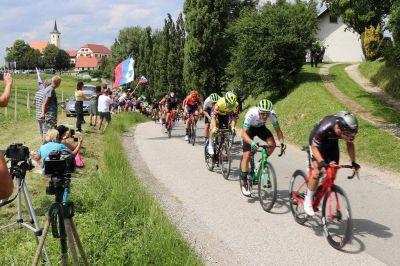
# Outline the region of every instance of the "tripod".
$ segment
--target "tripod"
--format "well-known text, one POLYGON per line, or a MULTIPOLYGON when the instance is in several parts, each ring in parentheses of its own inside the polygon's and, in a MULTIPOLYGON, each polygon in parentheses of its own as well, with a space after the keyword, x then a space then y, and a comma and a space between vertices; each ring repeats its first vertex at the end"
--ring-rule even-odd
MULTIPOLYGON (((1 229, 5 229, 14 225, 17 225, 21 228, 25 228, 30 230, 34 232, 35 236, 38 238, 42 235, 42 231, 39 226, 38 220, 34 210, 33 206, 27 187, 25 180, 26 170, 30 170, 30 164, 25 161, 21 161, 11 160, 10 174, 16 181, 17 188, 18 188, 16 197, 17 201, 17 218, 16 222, 6 225, 0 228, 1 229), (22 197, 21 192, 23 194, 30 219, 30 223, 24 222, 22 215, 22 197)), ((44 246, 43 252, 45 256, 45 258, 49 265, 51 264, 47 250, 48 249, 44 246)), ((12 200, 5 202, 4 205, 11 202, 12 200)))
POLYGON ((76 248, 77 246, 84 265, 89 265, 81 242, 74 223, 72 219, 74 215, 74 207, 73 202, 68 201, 70 186, 70 175, 65 175, 61 176, 52 176, 49 183, 49 187, 46 188, 46 194, 55 195, 55 202, 50 206, 48 218, 45 225, 43 235, 39 242, 33 265, 38 265, 39 258, 50 226, 51 225, 53 237, 60 239, 61 261, 62 265, 68 265, 68 247, 69 245, 74 265, 79 265, 79 260, 76 248))

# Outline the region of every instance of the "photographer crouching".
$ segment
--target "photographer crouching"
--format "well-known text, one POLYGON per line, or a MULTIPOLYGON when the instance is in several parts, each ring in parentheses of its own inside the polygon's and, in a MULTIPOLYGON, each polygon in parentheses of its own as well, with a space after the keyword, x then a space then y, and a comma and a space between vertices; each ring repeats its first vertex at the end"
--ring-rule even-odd
POLYGON ((79 137, 76 147, 70 146, 73 150, 69 149, 64 143, 60 143, 61 139, 59 132, 57 129, 51 129, 46 133, 45 140, 45 144, 44 144, 40 147, 38 151, 34 151, 33 153, 33 157, 36 161, 40 161, 42 158, 43 164, 42 164, 44 167, 44 160, 49 156, 50 152, 55 151, 66 151, 70 152, 75 156, 78 152, 81 147, 82 143, 82 141, 79 137))
MULTIPOLYGON (((10 175, 4 158, 4 153, 3 155, 0 151, 0 199, 8 198, 12 194, 13 190, 13 183, 10 175)), ((4 89, 3 93, 0 97, 0 107, 6 107, 8 104, 11 92, 12 83, 13 83, 12 77, 10 73, 5 73, 3 74, 4 84, 4 89)))

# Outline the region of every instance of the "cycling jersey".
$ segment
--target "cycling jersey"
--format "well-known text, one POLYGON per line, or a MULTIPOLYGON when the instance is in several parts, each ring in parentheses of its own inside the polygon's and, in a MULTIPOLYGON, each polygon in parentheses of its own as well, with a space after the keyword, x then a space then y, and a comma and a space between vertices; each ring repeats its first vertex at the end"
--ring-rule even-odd
MULTIPOLYGON (((260 127, 265 125, 266 121, 264 121, 260 118, 259 113, 259 108, 257 107, 252 107, 246 114, 244 123, 243 128, 248 129, 251 127, 260 127)), ((279 126, 278 118, 274 110, 272 110, 269 115, 267 122, 269 120, 271 121, 273 126, 279 126)))
POLYGON ((225 98, 220 98, 217 102, 214 107, 213 114, 214 116, 221 115, 226 115, 229 113, 233 113, 235 117, 237 117, 238 111, 238 104, 236 101, 235 104, 234 103, 233 107, 229 107, 226 103, 225 98))
POLYGON ((209 98, 208 96, 204 102, 203 107, 204 110, 209 109, 211 109, 213 106, 213 102, 211 100, 210 95, 209 98))
POLYGON ((190 106, 195 107, 197 108, 200 104, 201 106, 200 97, 198 96, 193 97, 190 95, 188 96, 187 96, 185 100, 186 102, 185 101, 186 106, 190 106))
POLYGON ((173 109, 177 109, 177 107, 178 103, 176 98, 175 97, 171 98, 173 97, 169 97, 167 100, 167 107, 168 111, 171 111, 173 109))

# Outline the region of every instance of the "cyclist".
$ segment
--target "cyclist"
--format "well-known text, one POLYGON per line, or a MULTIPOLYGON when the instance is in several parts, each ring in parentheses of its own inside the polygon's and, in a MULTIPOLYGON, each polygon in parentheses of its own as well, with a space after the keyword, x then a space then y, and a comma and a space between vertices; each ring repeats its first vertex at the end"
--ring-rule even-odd
POLYGON ((357 172, 361 166, 356 162, 355 146, 353 142, 358 131, 358 121, 354 115, 346 111, 341 111, 334 115, 327 116, 320 120, 314 127, 309 138, 309 143, 312 155, 313 178, 309 180, 307 192, 304 202, 304 211, 310 216, 315 215, 312 205, 313 196, 318 186, 320 174, 325 173, 330 162, 339 163, 339 149, 338 140, 343 139, 346 143, 348 154, 352 162, 353 170, 357 172))
POLYGON ((273 109, 272 103, 268 99, 264 99, 259 102, 258 107, 253 107, 246 113, 243 128, 241 133, 243 141, 243 153, 241 165, 240 177, 243 181, 242 194, 249 197, 250 193, 247 182, 248 166, 252 152, 256 151, 258 147, 253 137, 258 136, 263 141, 272 146, 267 151, 267 156, 270 156, 274 151, 276 143, 271 131, 266 127, 266 123, 269 119, 271 121, 280 143, 281 149, 283 150, 287 149, 284 143, 284 136, 281 130, 276 112, 273 109))
POLYGON ((221 98, 220 97, 217 93, 213 93, 208 97, 205 99, 203 106, 203 112, 205 119, 205 126, 204 130, 205 140, 206 142, 209 137, 209 133, 212 113, 212 110, 217 101, 221 98))
POLYGON ((157 118, 159 103, 155 98, 152 100, 151 107, 151 118, 154 120, 158 119, 157 118))
MULTIPOLYGON (((170 114, 172 115, 171 120, 173 121, 177 112, 178 102, 174 92, 171 92, 169 96, 166 101, 166 121, 170 120, 169 119, 170 114)), ((167 133, 167 128, 165 128, 165 133, 167 133)))
POLYGON ((188 95, 184 101, 184 108, 187 115, 187 118, 185 122, 186 134, 185 139, 186 141, 190 138, 188 137, 189 133, 191 114, 193 114, 195 122, 196 125, 199 113, 199 109, 201 109, 201 106, 200 97, 197 91, 196 90, 192 90, 189 95, 188 95))
POLYGON ((162 98, 159 102, 159 107, 161 115, 162 125, 162 126, 165 125, 165 118, 166 110, 165 106, 166 108, 166 104, 168 97, 168 95, 164 95, 166 96, 162 98))
POLYGON ((213 111, 211 122, 212 128, 209 140, 209 144, 207 150, 210 155, 214 154, 213 141, 214 136, 221 126, 222 127, 228 128, 229 124, 229 115, 232 114, 231 129, 234 134, 236 130, 236 125, 238 114, 238 104, 236 94, 230 91, 225 94, 225 96, 219 99, 214 106, 213 111))

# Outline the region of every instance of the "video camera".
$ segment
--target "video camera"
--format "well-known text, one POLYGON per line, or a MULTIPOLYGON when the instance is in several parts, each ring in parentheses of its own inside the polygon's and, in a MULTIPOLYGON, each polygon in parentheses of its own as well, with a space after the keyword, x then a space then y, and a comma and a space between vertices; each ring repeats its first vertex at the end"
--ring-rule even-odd
POLYGON ((29 148, 20 143, 15 143, 17 144, 12 144, 7 148, 5 152, 5 156, 10 159, 11 159, 11 163, 10 172, 12 178, 16 177, 19 178, 24 178, 26 174, 26 171, 31 170, 34 168, 34 167, 31 161, 30 156, 29 148))
POLYGON ((54 150, 49 153, 49 154, 47 158, 45 158, 44 163, 44 171, 45 175, 56 176, 65 176, 65 175, 73 173, 75 170, 75 160, 74 156, 71 152, 64 150, 60 151, 58 150, 54 150))

